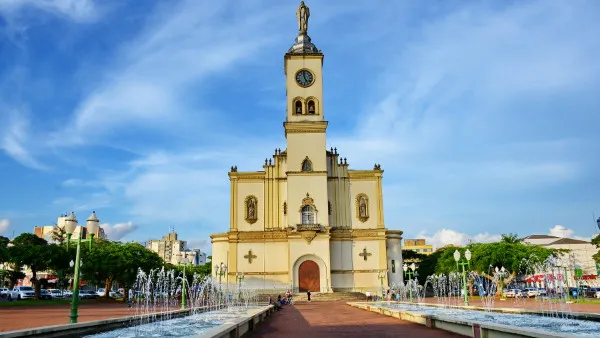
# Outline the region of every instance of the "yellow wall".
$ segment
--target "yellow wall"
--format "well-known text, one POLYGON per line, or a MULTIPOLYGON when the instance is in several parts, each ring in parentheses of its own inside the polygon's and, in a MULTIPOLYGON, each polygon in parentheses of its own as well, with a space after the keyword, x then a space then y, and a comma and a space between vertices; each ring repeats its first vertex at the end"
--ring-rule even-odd
POLYGON ((373 228, 377 228, 378 222, 378 215, 377 211, 378 201, 377 179, 369 180, 351 180, 351 186, 350 190, 352 198, 351 204, 352 228, 358 229, 373 228), (358 215, 356 203, 357 196, 362 193, 368 196, 368 213, 369 219, 362 223, 358 218, 358 215))
POLYGON ((238 231, 253 231, 264 230, 265 218, 264 220, 265 211, 264 183, 260 182, 250 182, 238 181, 238 194, 236 199, 238 219, 238 223, 237 227, 238 231), (250 195, 255 196, 258 200, 257 211, 258 219, 254 224, 250 224, 246 221, 245 198, 250 195))

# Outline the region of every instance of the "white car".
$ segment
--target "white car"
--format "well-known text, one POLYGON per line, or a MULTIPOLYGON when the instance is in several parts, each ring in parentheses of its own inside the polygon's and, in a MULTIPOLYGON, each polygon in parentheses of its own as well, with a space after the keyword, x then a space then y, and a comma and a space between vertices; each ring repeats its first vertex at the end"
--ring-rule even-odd
POLYGON ((7 288, 2 288, 4 287, 0 288, 0 298, 7 298, 9 293, 9 289, 7 288))
POLYGON ((22 299, 32 299, 35 297, 35 293, 33 288, 29 286, 15 286, 12 291, 9 292, 10 297, 13 299, 21 300, 22 299))
POLYGON ((507 298, 514 298, 521 297, 521 290, 517 289, 506 289, 504 293, 504 296, 507 298))
POLYGON ((526 288, 522 290, 521 293, 523 297, 535 297, 539 295, 539 290, 536 288, 526 288))
MULTIPOLYGON (((96 293, 99 297, 103 297, 105 293, 105 288, 99 288, 96 293)), ((110 292, 109 290, 109 297, 112 298, 119 298, 119 294, 116 292, 111 290, 110 292)))

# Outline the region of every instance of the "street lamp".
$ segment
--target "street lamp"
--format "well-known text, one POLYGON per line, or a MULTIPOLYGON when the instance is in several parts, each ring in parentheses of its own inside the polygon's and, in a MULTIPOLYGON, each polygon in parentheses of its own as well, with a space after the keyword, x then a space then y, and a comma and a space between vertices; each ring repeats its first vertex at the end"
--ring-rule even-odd
POLYGON ((227 269, 227 264, 226 266, 222 261, 220 265, 218 264, 215 265, 215 272, 219 277, 219 284, 221 284, 222 275, 223 277, 226 273, 227 269))
POLYGON ((596 221, 598 227, 600 230, 600 216, 596 221))
POLYGON ((379 270, 378 273, 377 277, 379 278, 382 292, 382 299, 385 298, 385 291, 383 283, 385 278, 386 278, 386 270, 379 270))
MULTIPOLYGON (((94 237, 99 228, 99 221, 94 211, 88 219, 86 223, 87 232, 89 236, 89 239, 82 239, 83 229, 80 229, 77 240, 75 241, 77 245, 76 250, 76 257, 75 261, 71 260, 70 265, 71 267, 75 267, 74 276, 74 284, 71 307, 70 319, 70 323, 77 323, 79 299, 79 284, 81 261, 81 252, 80 250, 82 242, 89 242, 89 247, 92 251, 94 237)), ((72 235, 77 226, 77 220, 73 212, 65 219, 65 227, 67 238, 67 250, 69 250, 72 235)))
POLYGON ((244 272, 237 272, 236 274, 236 278, 238 282, 239 294, 239 298, 241 303, 241 295, 242 291, 241 290, 242 282, 245 277, 244 272))
POLYGON ((460 270, 458 265, 462 266, 463 288, 464 296, 464 300, 465 306, 469 306, 468 300, 468 296, 466 280, 466 274, 465 265, 467 265, 470 269, 470 261, 472 256, 470 251, 468 248, 465 252, 464 257, 465 255, 465 260, 461 260, 461 256, 459 250, 458 252, 458 248, 454 253, 454 260, 456 261, 457 265, 457 270, 460 270))
POLYGON ((407 285, 409 289, 410 301, 411 302, 413 302, 412 289, 410 285, 410 281, 412 280, 412 277, 417 275, 416 268, 417 270, 417 268, 414 262, 409 266, 405 263, 404 262, 403 269, 406 277, 407 275, 409 280, 408 279, 407 285))
POLYGON ((186 306, 186 298, 185 300, 186 292, 186 286, 187 278, 186 280, 185 270, 186 266, 188 263, 188 259, 184 257, 183 257, 181 253, 180 253, 176 256, 178 256, 178 260, 180 265, 183 265, 183 272, 182 285, 181 306, 181 310, 184 310, 186 306))

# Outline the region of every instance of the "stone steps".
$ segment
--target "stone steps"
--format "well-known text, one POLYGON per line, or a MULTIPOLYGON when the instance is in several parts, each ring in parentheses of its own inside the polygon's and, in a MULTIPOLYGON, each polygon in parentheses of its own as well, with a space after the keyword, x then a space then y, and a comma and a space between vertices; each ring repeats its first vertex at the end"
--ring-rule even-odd
MULTIPOLYGON (((322 293, 318 293, 314 292, 316 293, 311 293, 311 301, 338 301, 345 300, 349 301, 356 300, 364 300, 367 298, 364 294, 357 292, 344 292, 322 293)), ((293 295, 294 302, 302 302, 307 301, 307 297, 306 293, 297 293, 293 295)))

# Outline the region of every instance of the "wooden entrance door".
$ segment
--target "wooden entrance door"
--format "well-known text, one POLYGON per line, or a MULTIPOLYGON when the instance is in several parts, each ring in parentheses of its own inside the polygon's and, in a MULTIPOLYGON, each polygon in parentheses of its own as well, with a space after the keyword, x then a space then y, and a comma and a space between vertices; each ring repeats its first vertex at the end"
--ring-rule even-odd
POLYGON ((315 261, 307 260, 300 264, 298 271, 299 281, 299 292, 306 292, 308 289, 312 292, 320 292, 320 273, 318 264, 315 261))

